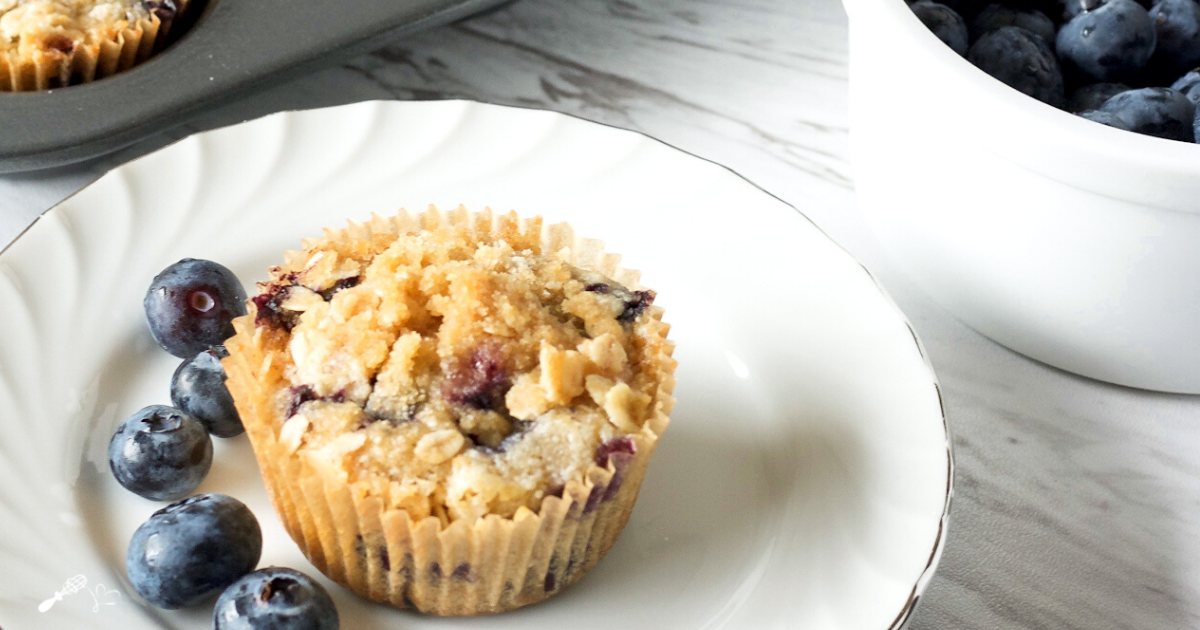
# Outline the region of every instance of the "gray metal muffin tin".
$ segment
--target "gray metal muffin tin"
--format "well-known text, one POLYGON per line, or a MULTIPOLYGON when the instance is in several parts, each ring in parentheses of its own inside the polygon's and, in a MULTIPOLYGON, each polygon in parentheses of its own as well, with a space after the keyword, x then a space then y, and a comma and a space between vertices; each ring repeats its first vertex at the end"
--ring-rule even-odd
POLYGON ((181 38, 156 57, 124 73, 91 83, 35 93, 0 93, 0 172, 25 171, 63 165, 106 154, 185 122, 211 108, 294 77, 319 65, 332 63, 380 46, 395 37, 454 20, 503 2, 493 0, 210 0, 197 20, 181 38))

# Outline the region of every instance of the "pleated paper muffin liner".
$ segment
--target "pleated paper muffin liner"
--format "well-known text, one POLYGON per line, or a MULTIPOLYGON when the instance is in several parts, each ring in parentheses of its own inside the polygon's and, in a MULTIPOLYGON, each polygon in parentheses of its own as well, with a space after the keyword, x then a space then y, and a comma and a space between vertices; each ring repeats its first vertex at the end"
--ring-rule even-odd
MULTIPOLYGON (((567 483, 560 496, 546 496, 536 512, 523 507, 511 518, 490 515, 472 522, 456 521, 446 524, 434 516, 414 521, 405 510, 386 508, 382 499, 351 487, 321 460, 294 453, 279 442, 279 430, 285 420, 273 401, 276 392, 291 385, 283 378, 287 352, 283 333, 256 327, 253 303, 249 314, 234 321, 237 334, 226 343, 230 356, 224 360, 228 385, 247 430, 270 498, 286 529, 314 566, 334 581, 371 600, 437 615, 476 615, 506 611, 544 600, 582 578, 607 554, 627 522, 658 439, 668 425, 674 385, 673 345, 664 341, 659 359, 664 369, 653 412, 640 433, 629 436, 635 446, 633 454, 613 453, 604 466, 592 465, 581 479, 567 483)), ((600 241, 581 238, 566 224, 544 226, 539 218, 519 220, 514 213, 498 217, 489 211, 473 214, 461 208, 449 213, 434 209, 418 214, 405 211, 395 218, 375 217, 326 236, 365 237, 382 233, 393 235, 450 225, 469 225, 478 234, 539 234, 543 254, 558 253, 574 266, 597 272, 636 290, 638 273, 620 268, 618 256, 604 253, 600 241)), ((661 322, 662 308, 650 307, 655 332, 665 340, 669 327, 661 322)))
POLYGON ((151 11, 144 17, 93 42, 75 43, 63 37, 63 44, 38 50, 31 55, 0 54, 0 92, 9 92, 44 90, 90 82, 117 74, 145 61, 164 48, 174 25, 179 24, 189 7, 190 0, 176 0, 177 9, 173 18, 164 20, 151 11))

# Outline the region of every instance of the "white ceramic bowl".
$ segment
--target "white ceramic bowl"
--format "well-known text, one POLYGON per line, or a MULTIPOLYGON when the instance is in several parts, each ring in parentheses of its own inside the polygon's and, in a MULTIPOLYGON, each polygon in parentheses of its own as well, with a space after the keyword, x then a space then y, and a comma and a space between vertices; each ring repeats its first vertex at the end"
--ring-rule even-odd
POLYGON ((1096 124, 1040 103, 987 76, 940 42, 910 11, 903 0, 843 0, 850 19, 851 142, 860 205, 878 238, 896 261, 941 304, 973 328, 1018 352, 1067 370, 1109 382, 1162 391, 1200 393, 1200 153, 1200 146, 1137 135, 1096 124))

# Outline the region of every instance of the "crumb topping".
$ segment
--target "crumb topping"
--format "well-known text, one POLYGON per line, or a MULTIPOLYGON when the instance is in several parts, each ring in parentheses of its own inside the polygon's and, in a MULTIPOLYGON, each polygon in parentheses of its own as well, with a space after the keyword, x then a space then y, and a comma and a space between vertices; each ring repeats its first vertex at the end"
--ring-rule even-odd
POLYGON ((576 268, 552 253, 541 252, 537 238, 511 230, 501 236, 480 236, 465 227, 445 227, 415 234, 351 237, 333 232, 292 253, 255 298, 257 327, 278 349, 290 387, 278 392, 278 439, 287 451, 331 467, 358 491, 371 493, 418 519, 433 515, 447 521, 492 515, 511 516, 522 507, 535 509, 541 500, 615 453, 629 453, 635 443, 628 437, 648 430, 645 421, 655 413, 656 394, 669 370, 653 292, 633 290, 599 274, 576 268))

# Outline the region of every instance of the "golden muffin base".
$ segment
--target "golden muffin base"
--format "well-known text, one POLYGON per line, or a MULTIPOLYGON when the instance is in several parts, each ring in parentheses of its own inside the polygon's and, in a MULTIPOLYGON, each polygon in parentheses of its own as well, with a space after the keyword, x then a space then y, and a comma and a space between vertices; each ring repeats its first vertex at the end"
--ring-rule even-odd
MULTIPOLYGON (((561 496, 547 496, 537 512, 522 507, 511 519, 491 514, 472 523, 458 521, 446 524, 434 516, 415 521, 402 509, 386 509, 381 498, 357 494, 321 461, 291 454, 277 439, 283 420, 272 403, 274 391, 288 387, 273 330, 257 328, 253 303, 249 314, 234 321, 237 334, 227 342, 226 381, 245 425, 271 501, 289 533, 315 567, 335 581, 365 598, 434 615, 477 615, 507 611, 544 600, 582 578, 608 553, 628 520, 657 441, 669 423, 674 381, 669 342, 663 361, 670 371, 658 391, 654 415, 646 421, 641 433, 630 436, 636 446, 635 455, 614 455, 606 467, 591 466, 581 481, 568 482, 561 496)), ((539 230, 543 253, 564 252, 572 265, 599 272, 630 287, 637 287, 638 273, 620 269, 618 256, 603 253, 601 242, 577 237, 568 225, 543 226, 540 219, 519 221, 514 214, 495 216, 488 210, 474 215, 461 208, 448 213, 433 208, 418 215, 406 211, 391 219, 376 217, 364 224, 351 224, 344 234, 404 233, 446 225, 470 224, 477 231, 517 227, 524 233, 539 230)), ((661 309, 654 307, 654 318, 664 338, 669 327, 661 322, 661 309)))
POLYGON ((164 47, 174 25, 178 24, 190 8, 190 0, 177 0, 178 10, 175 17, 169 20, 163 20, 153 13, 119 30, 93 44, 72 46, 70 50, 51 48, 40 50, 31 55, 0 55, 0 92, 39 91, 90 82, 120 73, 151 58, 164 47))

